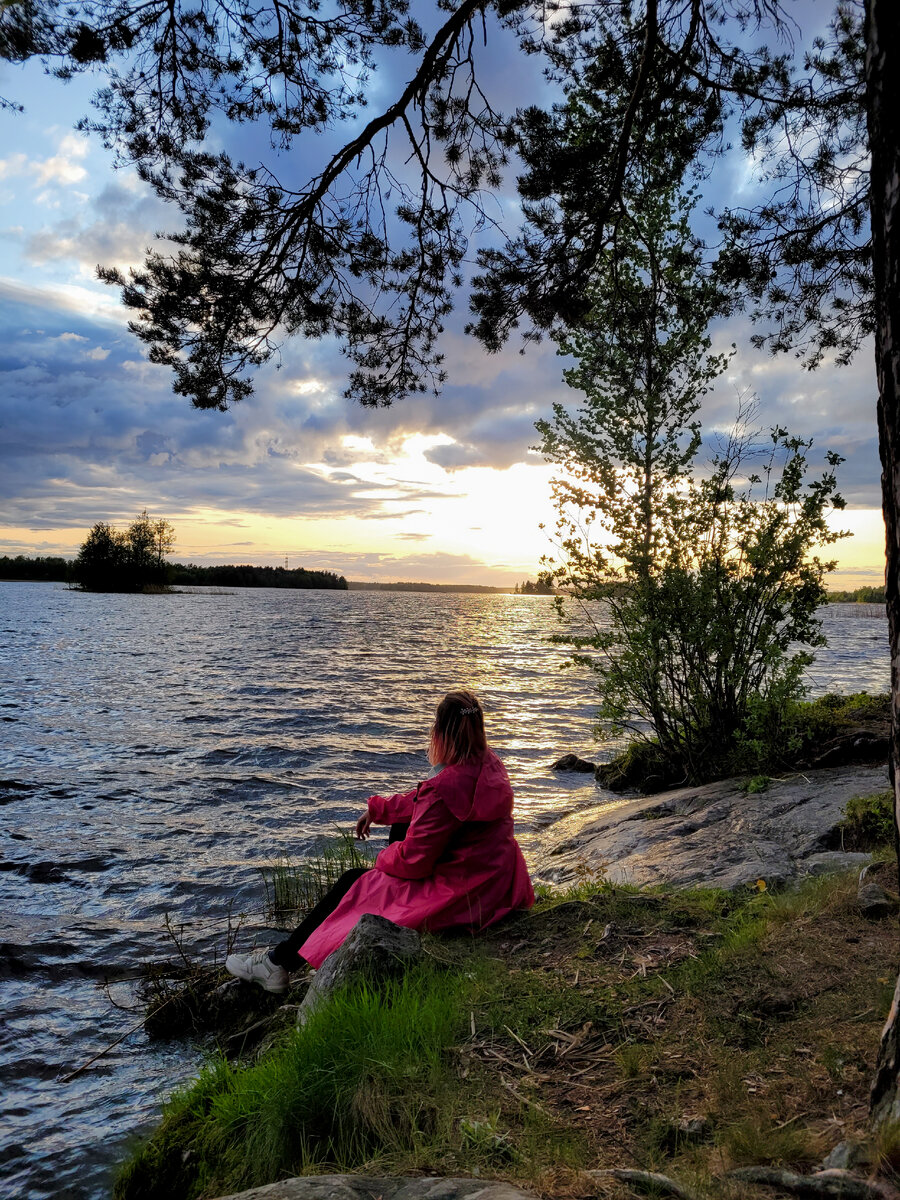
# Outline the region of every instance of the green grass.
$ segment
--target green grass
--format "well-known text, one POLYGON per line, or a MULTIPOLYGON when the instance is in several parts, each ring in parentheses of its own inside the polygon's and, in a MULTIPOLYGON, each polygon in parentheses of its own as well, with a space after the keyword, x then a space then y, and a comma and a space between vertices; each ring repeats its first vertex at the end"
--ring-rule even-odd
POLYGON ((771 782, 771 777, 767 775, 757 775, 747 779, 744 785, 743 790, 749 795, 762 793, 768 790, 771 782))
POLYGON ((822 1139, 809 1132, 806 1128, 795 1125, 780 1128, 773 1122, 754 1115, 737 1120, 723 1128, 717 1142, 734 1165, 789 1165, 809 1168, 824 1155, 822 1139))
POLYGON ((444 1055, 466 1028, 463 998, 469 981, 440 972, 430 964, 376 990, 364 984, 340 994, 312 1014, 306 1026, 290 1033, 254 1066, 236 1065, 218 1057, 198 1080, 167 1103, 159 1131, 118 1177, 116 1197, 196 1197, 212 1185, 223 1194, 318 1169, 348 1169, 378 1154, 400 1153, 411 1158, 435 1136, 438 1124, 449 1119, 438 1103, 442 1090, 444 1055))
POLYGON ((644 1074, 653 1060, 653 1046, 640 1043, 624 1043, 615 1053, 614 1057, 624 1079, 635 1079, 644 1074))

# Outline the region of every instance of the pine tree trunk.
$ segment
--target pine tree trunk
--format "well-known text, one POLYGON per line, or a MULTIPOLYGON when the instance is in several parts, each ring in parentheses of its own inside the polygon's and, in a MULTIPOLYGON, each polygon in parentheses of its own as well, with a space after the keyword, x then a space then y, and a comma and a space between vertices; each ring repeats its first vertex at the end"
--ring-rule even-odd
MULTIPOLYGON (((895 0, 866 0, 866 96, 871 162, 871 201, 873 264, 876 304, 876 363, 878 390, 878 421, 882 476, 883 507, 886 530, 886 591, 891 653, 892 714, 891 775, 894 790, 895 836, 900 826, 900 638, 900 4, 895 0)), ((883 1033, 871 1098, 873 1121, 900 1120, 900 977, 883 1033)))

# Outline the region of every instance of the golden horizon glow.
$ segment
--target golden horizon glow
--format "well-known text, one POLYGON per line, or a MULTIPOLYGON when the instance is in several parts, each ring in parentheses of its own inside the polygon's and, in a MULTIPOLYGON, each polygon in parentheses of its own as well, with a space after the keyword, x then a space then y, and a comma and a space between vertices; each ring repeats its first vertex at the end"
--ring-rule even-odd
MULTIPOLYGON (((555 512, 549 497, 553 467, 540 461, 515 464, 506 469, 472 466, 449 471, 426 457, 430 450, 455 444, 450 437, 413 434, 401 437, 388 454, 377 452, 370 438, 346 435, 342 448, 359 458, 340 470, 353 476, 343 512, 281 515, 193 506, 167 511, 137 496, 117 496, 124 510, 114 524, 125 525, 142 507, 173 522, 176 530, 174 561, 253 563, 319 566, 358 580, 487 583, 505 587, 537 573, 542 555, 551 550, 549 539, 538 525, 555 526, 555 512)), ((830 586, 847 589, 877 582, 883 577, 884 531, 880 509, 852 509, 834 514, 831 527, 849 530, 853 535, 826 548, 822 556, 838 560, 830 586)), ((76 555, 87 528, 60 527, 39 529, 0 526, 0 553, 76 555)), ((338 471, 322 462, 303 465, 326 480, 338 471)))

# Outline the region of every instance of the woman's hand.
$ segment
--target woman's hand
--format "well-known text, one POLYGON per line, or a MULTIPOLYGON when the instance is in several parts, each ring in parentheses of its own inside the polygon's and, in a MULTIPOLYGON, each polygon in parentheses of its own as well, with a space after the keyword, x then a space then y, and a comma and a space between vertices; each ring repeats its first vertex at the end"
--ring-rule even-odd
POLYGON ((372 820, 367 810, 357 821, 355 835, 357 840, 366 840, 369 836, 372 823, 372 820))

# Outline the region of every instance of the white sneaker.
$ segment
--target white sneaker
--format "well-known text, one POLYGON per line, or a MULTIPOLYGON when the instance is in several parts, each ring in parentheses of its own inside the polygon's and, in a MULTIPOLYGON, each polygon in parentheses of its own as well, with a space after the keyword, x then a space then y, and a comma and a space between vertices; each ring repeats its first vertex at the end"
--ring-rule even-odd
POLYGON ((226 958, 225 967, 230 974, 248 982, 256 982, 269 992, 278 993, 286 991, 289 985, 289 974, 284 968, 270 960, 268 949, 261 949, 245 954, 232 954, 226 958))

